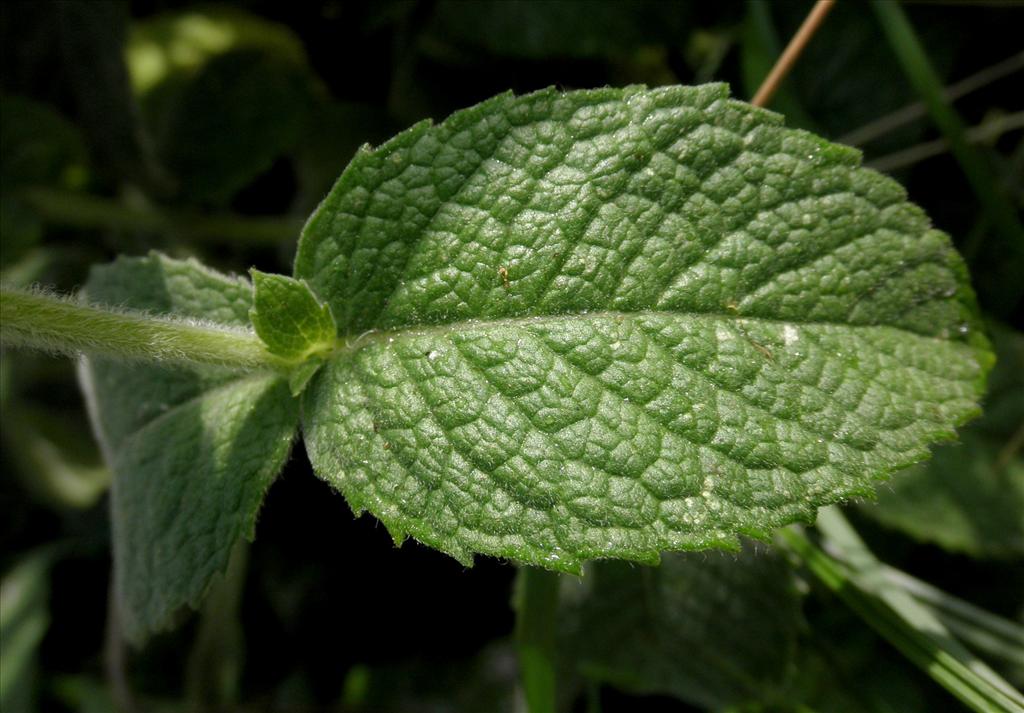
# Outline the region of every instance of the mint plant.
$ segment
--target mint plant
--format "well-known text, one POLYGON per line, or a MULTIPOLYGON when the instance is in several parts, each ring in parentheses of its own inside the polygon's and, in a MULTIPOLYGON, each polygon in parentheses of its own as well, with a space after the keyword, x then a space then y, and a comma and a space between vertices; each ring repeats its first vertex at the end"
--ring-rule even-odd
MULTIPOLYGON (((668 695, 712 710, 870 710, 874 684, 846 699, 826 684, 838 658, 850 672, 875 660, 807 644, 811 633, 841 643, 862 633, 842 620, 803 610, 808 591, 833 593, 904 655, 974 710, 1018 710, 1024 699, 971 650, 1012 671, 1021 664, 1020 627, 879 563, 834 505, 882 497, 863 513, 891 528, 981 557, 1019 557, 1022 471, 1017 453, 1019 336, 982 318, 963 258, 896 181, 861 165, 861 152, 787 125, 777 113, 731 98, 727 84, 502 93, 438 122, 422 121, 376 146, 360 148, 300 231, 291 276, 251 268, 247 277, 216 270, 178 249, 135 251, 94 267, 75 295, 34 288, 32 266, 4 274, 1 324, 4 345, 74 356, 93 432, 111 473, 110 514, 113 563, 110 645, 160 646, 188 608, 204 611, 187 673, 188 706, 231 709, 238 678, 237 623, 224 615, 226 644, 218 643, 221 609, 239 608, 248 554, 267 492, 289 462, 306 453, 314 474, 342 496, 355 516, 368 513, 398 545, 410 538, 469 567, 482 555, 518 566, 516 644, 523 695, 531 713, 567 708, 578 691, 604 685, 641 695, 668 695), (986 331, 994 331, 1003 369, 994 372, 985 415, 933 464, 915 465, 977 414, 995 359, 986 331), (226 673, 206 667, 203 656, 221 657, 226 673)), ((317 92, 299 42, 273 25, 234 11, 210 11, 203 24, 155 21, 131 40, 132 82, 168 176, 150 172, 146 189, 186 208, 116 213, 111 224, 204 238, 218 234, 275 242, 291 220, 222 221, 197 211, 225 206, 301 132, 317 92), (196 110, 219 101, 243 118, 254 105, 253 132, 221 143, 216 109, 194 124, 196 110), (287 121, 274 118, 278 101, 288 103, 287 121)), ((53 167, 22 180, 23 164, 13 164, 3 199, 27 234, 54 216, 108 220, 93 198, 55 193, 69 178, 53 167)), ((82 159, 70 125, 46 121, 64 137, 52 164, 82 159)), ((44 552, 32 581, 45 591, 53 560, 44 552)), ((446 4, 438 14, 442 28, 460 14, 446 4)), ((570 53, 593 53, 589 39, 570 53)), ((345 695, 362 685, 352 672, 345 695)))
MULTIPOLYGON (((857 166, 858 154, 782 124, 781 117, 728 98, 725 85, 502 95, 433 125, 425 122, 356 157, 302 231, 293 279, 254 272, 255 298, 249 283, 158 255, 124 259, 93 272, 84 290, 87 302, 195 322, 161 322, 131 314, 153 344, 180 327, 223 337, 220 369, 172 370, 97 357, 81 369, 96 428, 115 472, 113 511, 116 567, 127 635, 138 641, 168 625, 179 606, 197 604, 238 538, 251 535, 262 496, 283 464, 298 423, 300 390, 303 437, 315 472, 342 492, 355 512, 370 511, 399 542, 409 536, 470 564, 478 553, 570 573, 596 557, 658 562, 660 551, 738 546, 738 534, 766 539, 780 525, 811 518, 819 506, 870 493, 876 481, 926 456, 928 446, 974 414, 991 358, 960 258, 894 181, 857 166), (254 326, 270 357, 256 370, 250 346, 235 349, 229 335, 254 326)), ((41 334, 49 317, 5 295, 5 337, 49 348, 62 334, 41 334)), ((183 360, 208 361, 203 341, 174 343, 183 360)))

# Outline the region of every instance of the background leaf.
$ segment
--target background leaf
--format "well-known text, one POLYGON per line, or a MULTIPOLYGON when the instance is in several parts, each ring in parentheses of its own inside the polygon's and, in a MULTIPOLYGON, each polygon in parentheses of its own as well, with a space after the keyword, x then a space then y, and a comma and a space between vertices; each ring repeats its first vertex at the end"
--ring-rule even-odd
POLYGON ((23 97, 2 96, 3 111, 0 115, 0 213, 1 265, 6 268, 25 255, 26 251, 39 242, 43 232, 41 221, 22 199, 19 190, 36 186, 79 188, 86 180, 86 151, 79 130, 50 107, 23 97))
POLYGON ((165 13, 132 24, 126 46, 127 64, 133 88, 140 95, 144 96, 165 82, 172 82, 196 73, 214 58, 236 50, 260 50, 295 64, 305 63, 305 51, 301 41, 284 25, 270 21, 230 5, 206 5, 181 11, 165 13))
POLYGON ((792 572, 782 556, 747 544, 741 553, 691 553, 666 555, 658 568, 638 568, 622 562, 598 562, 588 566, 582 579, 563 578, 563 602, 560 625, 561 650, 585 676, 637 693, 671 695, 691 704, 716 709, 753 702, 780 701, 793 670, 797 636, 802 621, 801 602, 792 572))
MULTIPOLYGON (((95 358, 84 361, 81 376, 89 398, 95 430, 114 473, 112 511, 116 589, 126 636, 136 642, 170 626, 174 613, 186 604, 196 607, 215 575, 226 568, 232 547, 242 537, 253 538, 256 516, 265 493, 287 457, 297 421, 296 405, 282 376, 260 374, 240 376, 224 370, 175 370, 146 365, 131 365, 95 358)), ((246 325, 252 290, 246 281, 219 275, 193 262, 179 262, 154 254, 144 258, 126 258, 93 270, 85 289, 90 301, 241 326, 246 325)))
POLYGON ((683 37, 691 9, 688 5, 642 0, 627 5, 607 2, 552 0, 540 3, 520 0, 482 0, 466 6, 449 0, 441 0, 431 19, 430 32, 437 37, 459 45, 481 47, 494 54, 533 58, 556 56, 585 57, 601 57, 645 44, 653 45, 683 37))
POLYGON ((258 50, 235 50, 212 59, 193 77, 179 83, 170 82, 153 91, 148 98, 147 116, 160 156, 177 181, 178 198, 186 202, 225 206, 238 191, 271 166, 274 160, 296 144, 309 109, 312 87, 305 66, 258 50))

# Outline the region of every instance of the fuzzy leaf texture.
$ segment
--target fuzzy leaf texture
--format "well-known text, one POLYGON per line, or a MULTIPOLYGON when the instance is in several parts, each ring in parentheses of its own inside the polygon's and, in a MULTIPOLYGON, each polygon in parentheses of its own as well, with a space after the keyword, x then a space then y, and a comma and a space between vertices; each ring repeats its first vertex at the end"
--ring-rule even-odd
POLYGON ((729 99, 726 85, 503 94, 434 124, 423 121, 376 149, 361 149, 303 230, 294 270, 331 309, 343 341, 303 394, 304 434, 314 471, 341 491, 355 511, 370 510, 399 541, 409 535, 468 564, 478 552, 574 573, 591 557, 657 561, 661 551, 738 546, 738 534, 764 538, 776 527, 811 516, 822 505, 872 493, 876 481, 927 456, 929 443, 954 436, 954 427, 976 414, 990 355, 962 260, 895 181, 859 166, 859 152, 784 126, 781 116, 729 99))
POLYGON ((862 510, 886 525, 898 529, 916 539, 979 558, 1011 558, 1024 556, 1024 392, 1024 335, 998 324, 991 324, 990 330, 998 360, 989 380, 989 388, 984 401, 985 414, 962 431, 960 442, 937 447, 933 460, 914 467, 894 480, 891 488, 881 489, 878 502, 866 505, 862 510))
POLYGON ((665 556, 659 568, 639 568, 623 562, 598 562, 587 566, 584 579, 562 579, 559 649, 585 677, 635 693, 671 695, 696 706, 716 710, 767 700, 781 702, 795 663, 797 635, 802 623, 801 603, 792 572, 781 556, 748 543, 741 553, 674 553, 665 556))
POLYGON ((304 282, 284 276, 264 273, 254 269, 251 273, 253 281, 253 306, 249 315, 256 333, 267 346, 270 352, 286 359, 303 361, 317 351, 333 347, 336 335, 336 329, 329 307, 320 304, 304 282))
MULTIPOLYGON (((241 537, 253 538, 256 516, 267 489, 284 464, 298 421, 297 406, 283 377, 273 374, 237 374, 222 368, 192 368, 129 364, 101 358, 84 359, 80 373, 95 431, 114 474, 111 505, 115 590, 126 637, 137 643, 173 624, 175 613, 184 606, 197 606, 215 577, 226 569, 232 547, 241 537)), ((220 275, 192 261, 183 262, 153 254, 144 258, 124 258, 92 270, 85 290, 91 302, 214 322, 222 326, 247 327, 253 289, 246 280, 220 275)))

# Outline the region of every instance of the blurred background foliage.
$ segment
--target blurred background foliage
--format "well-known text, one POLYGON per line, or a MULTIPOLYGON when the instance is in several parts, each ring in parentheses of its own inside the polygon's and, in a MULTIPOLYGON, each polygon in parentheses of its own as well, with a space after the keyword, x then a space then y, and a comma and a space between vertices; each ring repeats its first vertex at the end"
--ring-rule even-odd
MULTIPOLYGON (((811 3, 558 0, 405 0, 293 2, 254 0, 219 6, 167 0, 38 2, 0 3, 0 267, 4 283, 75 290, 92 263, 155 249, 234 271, 288 272, 300 226, 362 143, 376 144, 424 116, 436 119, 507 89, 728 81, 736 97, 751 97, 811 3)), ((300 449, 270 493, 254 544, 240 551, 201 611, 142 651, 124 650, 108 618, 109 543, 105 496, 109 475, 90 436, 72 364, 43 356, 11 352, 0 361, 0 406, 3 422, 0 468, 0 707, 5 711, 500 711, 521 708, 511 645, 513 567, 483 557, 472 570, 412 542, 398 549, 371 518, 353 519, 344 502, 314 477, 300 449)), ((893 174, 964 252, 1001 356, 984 416, 931 460, 883 487, 880 501, 847 508, 859 531, 885 562, 989 611, 1009 626, 1024 621, 1024 337, 1020 335, 1024 268, 1024 239, 988 215, 905 75, 875 16, 861 3, 838 4, 772 103, 793 124, 863 148, 866 162, 893 174)), ((753 545, 741 554, 671 555, 658 571, 603 562, 563 588, 561 699, 566 710, 924 711, 949 710, 953 701, 783 557, 753 545)), ((934 69, 958 97, 955 105, 991 193, 1019 227, 1024 198, 1022 5, 944 2, 907 7, 934 69)), ((1024 681, 1020 650, 982 643, 990 663, 1019 687, 1024 681)))

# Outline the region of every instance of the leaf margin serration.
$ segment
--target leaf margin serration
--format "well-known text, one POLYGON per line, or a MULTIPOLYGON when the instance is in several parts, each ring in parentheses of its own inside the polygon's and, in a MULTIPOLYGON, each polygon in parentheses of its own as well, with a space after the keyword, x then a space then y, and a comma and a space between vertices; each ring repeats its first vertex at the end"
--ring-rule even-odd
MULTIPOLYGON (((559 94, 553 87, 517 97, 508 91, 455 113, 440 123, 421 121, 376 148, 363 146, 338 180, 328 197, 308 221, 303 231, 295 264, 295 275, 307 279, 316 292, 316 255, 310 256, 310 238, 330 216, 328 212, 330 199, 344 190, 360 188, 359 175, 371 159, 389 156, 412 145, 431 130, 465 121, 503 103, 559 94)), ((360 494, 344 487, 344 477, 337 474, 324 474, 315 462, 316 473, 342 491, 354 512, 369 510, 385 524, 397 544, 410 536, 449 554, 465 564, 471 564, 474 551, 570 572, 578 572, 583 561, 570 558, 523 558, 516 553, 473 550, 439 539, 416 523, 374 509, 360 494)), ((957 415, 951 423, 929 430, 920 447, 902 460, 870 474, 861 484, 823 503, 809 503, 805 513, 788 521, 809 522, 820 505, 856 497, 873 497, 874 485, 907 466, 928 457, 927 444, 955 438, 955 428, 976 416, 981 410, 976 406, 957 415)), ((967 343, 979 363, 974 383, 975 403, 983 390, 985 377, 993 362, 987 341, 979 326, 980 320, 965 266, 950 248, 948 269, 957 276, 956 298, 971 319, 967 343)), ((817 143, 836 161, 859 171, 871 171, 860 166, 861 153, 855 149, 834 144, 807 132, 783 127, 781 115, 727 98, 726 85, 706 85, 697 89, 718 93, 718 99, 732 105, 741 105, 758 116, 764 123, 780 127, 802 141, 817 143)), ((325 410, 312 397, 330 369, 324 368, 307 391, 303 403, 306 439, 316 432, 316 413, 325 410)), ((742 529, 720 538, 709 538, 709 545, 732 549, 739 548, 739 534, 766 541, 777 524, 759 528, 742 529)), ((342 346, 335 356, 335 362, 358 350, 360 341, 366 333, 345 332, 346 320, 338 319, 342 346)), ((626 101, 631 93, 653 91, 634 86, 621 89, 579 90, 580 95, 616 97, 626 101)), ((658 550, 626 557, 645 562, 657 562, 658 550)), ((905 191, 890 179, 885 178, 899 193, 901 202, 921 212, 906 200, 905 191)), ((331 299, 321 284, 319 296, 330 305, 331 299)), ((407 325, 405 332, 416 334, 416 325, 407 325)), ((949 237, 939 233, 939 239, 950 245, 949 237)), ((458 322, 447 324, 457 328, 458 322)))

